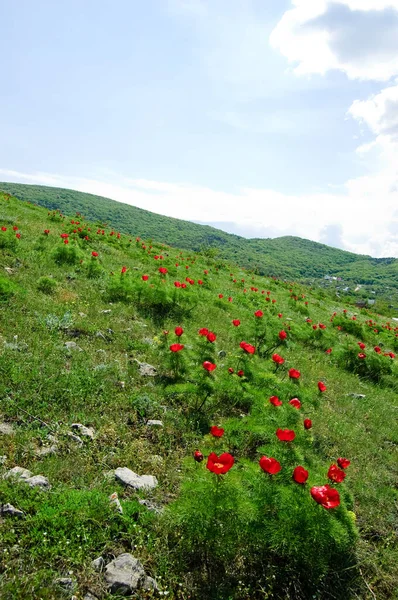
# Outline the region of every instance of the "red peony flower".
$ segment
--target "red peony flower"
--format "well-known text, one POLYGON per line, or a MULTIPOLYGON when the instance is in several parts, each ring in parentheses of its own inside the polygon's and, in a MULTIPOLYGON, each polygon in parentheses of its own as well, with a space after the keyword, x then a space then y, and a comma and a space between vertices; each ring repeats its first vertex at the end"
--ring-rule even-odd
POLYGON ((206 467, 212 472, 218 475, 227 473, 230 470, 234 463, 234 457, 228 453, 222 453, 219 457, 213 452, 209 455, 206 467))
POLYGON ((336 483, 340 483, 345 479, 346 475, 343 471, 339 469, 337 465, 333 464, 329 467, 329 469, 327 475, 330 480, 335 482, 336 483))
POLYGON ((223 294, 219 294, 218 296, 221 300, 223 298, 223 294))
POLYGON ((16 233, 15 237, 18 239, 20 239, 21 235, 20 233, 16 233))
POLYGON ((63 239, 65 239, 69 237, 69 234, 65 233, 61 233, 63 234, 60 234, 60 237, 63 239))
POLYGON ((321 393, 325 392, 327 389, 326 385, 323 382, 319 381, 318 384, 318 388, 321 393))
POLYGON ((290 400, 289 403, 291 405, 297 409, 300 409, 301 407, 301 403, 299 399, 298 398, 294 398, 290 400))
POLYGON ((143 276, 142 274, 142 279, 143 281, 147 281, 149 277, 148 275, 144 274, 143 276))
POLYGON ((255 347, 251 345, 246 342, 242 341, 240 344, 240 348, 242 348, 246 353, 250 354, 254 354, 255 352, 255 347))
POLYGON ((301 374, 300 373, 298 370, 291 368, 288 373, 290 378, 293 379, 299 379, 301 374))
POLYGON ((216 340, 217 337, 216 334, 210 331, 206 336, 208 341, 212 343, 216 340))
POLYGON ((170 346, 170 350, 175 353, 181 351, 184 347, 184 345, 177 343, 175 343, 170 346))
POLYGON ((346 469, 350 464, 350 460, 349 460, 346 458, 338 458, 337 460, 338 466, 342 469, 346 469))
POLYGON ((259 318, 263 317, 264 313, 260 310, 258 310, 254 313, 254 317, 255 316, 259 318))
POLYGON ((17 231, 18 229, 18 227, 17 226, 13 226, 13 231, 17 231))
POLYGON ((175 329, 175 333, 179 338, 184 332, 184 331, 182 327, 178 326, 175 329))
POLYGON ((358 353, 358 358, 360 359, 364 359, 366 358, 366 354, 362 353, 358 353))
POLYGON ((244 372, 243 370, 239 370, 237 373, 238 376, 240 377, 244 376, 244 372))
POLYGON ((318 326, 315 324, 312 326, 313 330, 317 330, 318 326))
POLYGON ((294 440, 295 438, 295 432, 292 430, 286 429, 282 429, 278 428, 276 432, 277 438, 281 441, 285 441, 289 442, 294 440))
POLYGON ((229 297, 228 300, 230 302, 232 302, 233 298, 232 300, 232 297, 229 297))
POLYGON ((309 418, 305 419, 303 423, 304 423, 304 427, 307 431, 308 430, 312 428, 312 422, 309 418))
POLYGON ((224 432, 224 429, 216 426, 211 426, 210 431, 211 435, 212 435, 219 438, 223 436, 224 432))
POLYGON ((360 342, 358 342, 358 345, 362 350, 366 348, 366 345, 364 343, 360 342))
POLYGON ((209 330, 206 328, 201 328, 198 332, 199 335, 202 336, 207 336, 209 334, 209 330))
POLYGON ((285 340, 287 337, 287 333, 283 330, 281 330, 278 335, 279 339, 281 340, 285 340))
POLYGON ((99 254, 97 253, 99 252, 93 251, 92 254, 93 257, 98 257, 99 254))
POLYGON ((259 461, 259 464, 262 470, 267 473, 271 475, 274 475, 281 471, 281 464, 274 458, 270 457, 262 456, 259 461))
POLYGON ((216 369, 216 365, 212 363, 209 361, 204 361, 202 367, 209 372, 213 371, 216 369))
POLYGON ((310 492, 312 497, 315 501, 326 509, 330 509, 338 507, 340 504, 340 498, 338 490, 331 488, 328 484, 323 486, 315 486, 311 488, 310 492))
POLYGON ((301 484, 305 484, 308 478, 309 474, 309 473, 306 469, 301 466, 298 466, 294 469, 293 474, 293 480, 297 483, 301 484))
POLYGON ((1 229, 3 232, 7 231, 7 228, 4 226, 2 226, 1 229))
POLYGON ((50 234, 50 230, 49 229, 45 229, 44 232, 45 235, 49 235, 50 234))
POLYGON ((381 353, 381 348, 379 346, 375 346, 374 349, 375 352, 379 354, 381 353))
POLYGON ((330 349, 325 350, 326 355, 327 354, 331 354, 332 352, 332 348, 328 348, 330 349))
POLYGON ((271 396, 269 400, 271 404, 275 406, 279 406, 282 405, 282 401, 276 396, 271 396))
POLYGON ((232 324, 236 327, 240 325, 240 320, 236 319, 235 318, 232 322, 232 324))
POLYGON ((160 267, 159 270, 160 273, 163 274, 167 274, 168 271, 167 268, 163 267, 160 267))
POLYGON ((193 454, 194 460, 197 462, 202 462, 204 458, 203 454, 199 450, 195 450, 193 454))
POLYGON ((231 367, 229 367, 228 370, 229 373, 232 374, 234 373, 234 369, 231 367))
POLYGON ((121 270, 121 274, 122 274, 126 273, 127 269, 126 265, 125 267, 124 265, 121 270))
POLYGON ((275 354, 272 355, 272 359, 275 363, 280 365, 284 363, 286 361, 281 356, 275 353, 275 354))
POLYGON ((280 312, 278 315, 279 318, 282 318, 283 316, 282 312, 281 314, 280 312))

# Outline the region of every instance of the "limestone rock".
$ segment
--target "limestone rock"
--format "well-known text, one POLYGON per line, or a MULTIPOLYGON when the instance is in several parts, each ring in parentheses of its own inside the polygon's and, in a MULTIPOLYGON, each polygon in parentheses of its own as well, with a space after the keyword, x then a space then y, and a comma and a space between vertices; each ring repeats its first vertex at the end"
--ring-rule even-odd
POLYGON ((125 485, 133 488, 137 490, 144 489, 150 490, 156 487, 158 483, 156 477, 149 475, 143 475, 141 476, 135 473, 126 467, 120 467, 115 470, 115 478, 120 482, 125 485))
POLYGON ((66 341, 64 345, 68 350, 72 350, 81 352, 83 351, 82 348, 77 345, 76 342, 72 341, 66 341))
POLYGON ((77 432, 78 430, 79 435, 90 438, 90 439, 94 439, 95 433, 94 429, 90 427, 87 427, 80 423, 71 423, 71 428, 76 430, 77 432))
POLYGON ((21 479, 25 480, 33 476, 33 473, 27 469, 17 466, 16 466, 5 473, 4 478, 5 479, 21 479))
POLYGON ((148 420, 146 424, 147 424, 147 426, 163 427, 163 422, 160 420, 156 420, 150 419, 152 420, 148 420))
POLYGON ((144 376, 155 377, 157 374, 157 369, 153 366, 149 364, 144 362, 140 362, 137 360, 134 361, 138 364, 139 370, 140 375, 144 376))
POLYGON ((113 594, 118 594, 124 596, 128 596, 140 589, 147 590, 156 590, 157 586, 156 581, 146 575, 142 563, 127 552, 120 555, 105 567, 105 578, 109 591, 113 594))
POLYGON ((12 426, 7 423, 0 423, 0 435, 10 435, 14 433, 12 426))
POLYGON ((91 563, 92 566, 94 570, 98 572, 102 572, 104 568, 105 564, 104 558, 101 556, 97 557, 99 558, 93 560, 91 563))
POLYGON ((5 516, 22 517, 24 516, 24 513, 20 510, 16 508, 12 505, 8 503, 1 505, 0 506, 0 512, 1 516, 5 516))
POLYGON ((39 487, 43 489, 50 489, 50 485, 48 479, 42 475, 36 475, 25 479, 25 482, 31 487, 39 487))

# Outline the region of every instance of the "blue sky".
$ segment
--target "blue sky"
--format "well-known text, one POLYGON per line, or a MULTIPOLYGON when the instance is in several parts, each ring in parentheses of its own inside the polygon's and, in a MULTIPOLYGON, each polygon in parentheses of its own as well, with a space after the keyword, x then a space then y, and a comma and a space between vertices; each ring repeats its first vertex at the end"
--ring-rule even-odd
POLYGON ((0 70, 3 90, 0 96, 0 180, 63 186, 99 194, 164 214, 210 224, 247 236, 297 235, 376 256, 398 256, 398 82, 398 0, 94 0, 17 0, 1 0, 0 70))

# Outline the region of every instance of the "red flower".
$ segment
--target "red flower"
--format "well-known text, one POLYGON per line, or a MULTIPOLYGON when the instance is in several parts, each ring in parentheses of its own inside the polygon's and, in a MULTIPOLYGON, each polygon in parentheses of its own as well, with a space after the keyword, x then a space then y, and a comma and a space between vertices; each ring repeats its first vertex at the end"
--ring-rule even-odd
POLYGON ((184 347, 184 345, 177 343, 175 343, 170 346, 170 350, 175 353, 181 351, 184 347))
POLYGON ((230 302, 232 302, 232 297, 229 297, 228 300, 230 302))
POLYGON ((183 328, 179 326, 178 325, 175 329, 175 332, 176 336, 180 337, 184 332, 183 328))
POLYGON ((358 345, 362 350, 366 348, 366 345, 364 343, 360 342, 358 342, 358 345))
POLYGON ((200 285, 204 284, 203 283, 203 281, 199 279, 197 283, 200 285))
POLYGON ((232 324, 236 327, 240 325, 240 320, 236 319, 235 318, 232 322, 232 324))
POLYGON ((244 376, 244 372, 243 370, 239 370, 237 373, 238 376, 240 377, 244 376))
POLYGON ((325 325, 321 323, 319 323, 319 328, 323 330, 326 329, 326 325, 325 325))
POLYGON ((7 231, 7 228, 4 226, 2 226, 1 229, 3 232, 7 231))
POLYGON ((65 239, 63 240, 64 244, 69 244, 69 240, 67 239, 65 239))
POLYGON ((283 316, 282 312, 281 314, 280 312, 278 315, 279 318, 282 318, 283 316))
POLYGON ((279 406, 282 405, 282 401, 276 396, 271 396, 269 400, 271 404, 275 406, 279 406))
POLYGON ((281 469, 282 468, 280 463, 274 458, 270 457, 262 456, 259 461, 259 464, 262 470, 267 473, 271 475, 274 475, 278 473, 281 469))
POLYGON ((308 418, 304 420, 304 427, 307 431, 308 430, 312 428, 312 421, 308 418))
POLYGON ((218 475, 227 473, 230 470, 234 463, 234 457, 228 453, 222 453, 219 457, 213 452, 209 455, 206 467, 212 472, 218 475))
POLYGON ((287 337, 287 333, 283 330, 281 330, 278 335, 279 339, 281 340, 285 340, 287 337))
POLYGON ((126 265, 125 267, 124 265, 121 270, 121 274, 122 274, 126 273, 127 269, 126 265))
POLYGON ((366 354, 362 353, 358 353, 358 358, 360 359, 364 359, 366 358, 366 354))
POLYGON ((69 234, 65 233, 61 233, 63 234, 60 234, 60 237, 63 239, 65 239, 69 237, 69 234))
POLYGON ((350 464, 350 460, 346 459, 348 458, 342 458, 342 457, 337 459, 338 466, 342 469, 346 469, 350 464))
POLYGON ((323 486, 315 486, 311 488, 310 492, 312 497, 315 501, 326 509, 330 509, 338 507, 340 504, 340 498, 338 490, 331 488, 328 484, 323 486))
POLYGON ((207 337, 206 335, 208 341, 212 343, 216 340, 216 334, 210 331, 207 335, 207 337))
POLYGON ((209 330, 206 328, 201 328, 198 332, 199 335, 203 336, 207 336, 209 334, 209 330))
POLYGON ((299 371, 293 368, 291 369, 290 369, 288 373, 289 373, 289 377, 292 379, 299 379, 301 374, 300 373, 299 371))
POLYGON ((343 471, 339 469, 337 465, 333 464, 329 467, 329 469, 327 475, 330 480, 335 482, 336 483, 340 483, 345 479, 346 475, 343 471))
POLYGON ((209 372, 213 371, 216 369, 216 365, 212 363, 209 361, 204 361, 202 367, 209 372))
POLYGON ((210 433, 215 437, 219 437, 218 438, 222 437, 224 433, 224 429, 216 426, 212 426, 210 429, 210 433))
POLYGON ((293 480, 297 483, 301 484, 305 484, 308 478, 309 474, 309 473, 306 469, 301 466, 298 466, 294 469, 293 474, 293 480))
POLYGON ((318 384, 318 388, 321 393, 325 392, 327 389, 326 385, 323 382, 319 381, 318 384))
POLYGON ((18 227, 17 226, 13 226, 13 230, 16 231, 18 230, 18 227))
POLYGON ((147 281, 149 277, 148 275, 144 274, 143 276, 142 274, 142 279, 143 281, 147 281))
POLYGON ((254 317, 255 316, 259 318, 263 317, 264 313, 260 310, 258 310, 254 313, 254 317))
POLYGON ((295 438, 295 432, 292 430, 286 429, 282 429, 278 428, 276 432, 277 438, 281 441, 285 441, 289 442, 294 440, 295 438))
POLYGON ((331 354, 332 352, 332 348, 328 348, 330 349, 325 350, 326 355, 327 354, 331 354))
POLYGON ((203 454, 199 450, 195 450, 193 454, 194 460, 197 462, 202 462, 204 458, 203 454))
POLYGON ((94 251, 92 253, 93 258, 94 257, 98 257, 98 252, 94 251))
POLYGON ((163 267, 160 267, 159 270, 160 273, 163 274, 167 274, 168 271, 167 268, 163 267))
POLYGON ((381 348, 379 346, 375 346, 374 349, 375 352, 379 354, 381 353, 381 348))
POLYGON ((254 354, 255 352, 255 347, 251 345, 246 342, 242 341, 240 344, 240 348, 242 348, 246 353, 250 354, 254 354))
POLYGON ((315 324, 312 326, 313 330, 317 330, 318 326, 315 324))
POLYGON ((286 361, 281 356, 277 354, 273 354, 272 357, 272 359, 275 363, 280 365, 284 363, 286 361))
POLYGON ((300 409, 301 407, 301 403, 299 399, 298 398, 294 398, 290 400, 289 403, 291 405, 297 409, 300 409))
POLYGON ((229 367, 228 370, 229 373, 232 374, 234 373, 234 369, 231 367, 229 367))
POLYGON ((219 294, 218 296, 221 300, 223 298, 223 294, 219 294))
POLYGON ((49 235, 50 234, 50 230, 49 229, 45 229, 44 232, 45 235, 49 235))
POLYGON ((20 239, 21 235, 20 233, 16 233, 16 238, 19 239, 20 239))

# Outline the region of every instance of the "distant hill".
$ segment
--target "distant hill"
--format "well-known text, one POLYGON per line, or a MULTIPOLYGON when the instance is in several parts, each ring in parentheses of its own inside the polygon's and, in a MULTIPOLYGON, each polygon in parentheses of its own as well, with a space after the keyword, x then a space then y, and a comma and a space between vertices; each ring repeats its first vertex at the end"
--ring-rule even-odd
POLYGON ((231 261, 262 274, 290 279, 301 280, 321 279, 327 274, 342 278, 348 284, 367 284, 377 287, 381 292, 387 288, 398 289, 398 259, 390 258, 374 258, 345 251, 298 237, 288 236, 272 239, 248 239, 207 226, 164 216, 126 204, 102 197, 67 189, 15 183, 0 183, 0 189, 26 201, 30 201, 50 209, 60 209, 64 214, 73 215, 78 211, 90 219, 102 223, 106 222, 122 232, 147 239, 155 239, 176 247, 209 253, 231 261))

